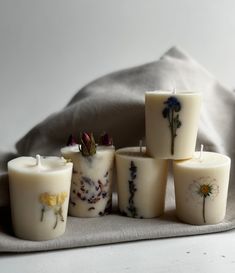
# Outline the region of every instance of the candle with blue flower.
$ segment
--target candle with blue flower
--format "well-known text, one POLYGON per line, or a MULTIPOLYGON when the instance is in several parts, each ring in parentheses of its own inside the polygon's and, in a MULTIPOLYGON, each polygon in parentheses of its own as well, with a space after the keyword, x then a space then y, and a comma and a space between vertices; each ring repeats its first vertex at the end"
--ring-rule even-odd
POLYGON ((195 149, 199 118, 199 115, 201 103, 201 95, 195 92, 177 91, 178 92, 156 91, 153 91, 145 93, 145 112, 146 134, 146 140, 147 152, 150 156, 167 159, 184 159, 191 158, 195 149))

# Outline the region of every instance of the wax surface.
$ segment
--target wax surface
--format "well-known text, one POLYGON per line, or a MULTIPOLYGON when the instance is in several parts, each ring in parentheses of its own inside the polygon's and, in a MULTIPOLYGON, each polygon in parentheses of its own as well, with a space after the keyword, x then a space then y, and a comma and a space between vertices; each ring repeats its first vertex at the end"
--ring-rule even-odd
POLYGON ((168 164, 168 160, 155 159, 147 156, 145 147, 143 147, 143 151, 141 153, 139 147, 132 147, 130 148, 125 148, 121 149, 116 152, 117 181, 118 195, 118 201, 120 212, 124 215, 137 218, 151 218, 160 216, 164 211, 165 193, 167 176, 168 164))
POLYGON ((13 160, 9 162, 8 167, 9 170, 17 171, 22 172, 32 173, 36 175, 36 173, 47 173, 61 171, 68 169, 71 169, 71 164, 67 164, 67 161, 63 158, 51 156, 49 157, 42 157, 41 155, 40 159, 41 165, 39 166, 38 167, 36 158, 32 157, 20 157, 13 160))
POLYGON ((41 158, 41 166, 36 165, 36 159, 32 157, 20 157, 9 161, 8 166, 11 206, 13 228, 16 236, 24 239, 35 240, 47 240, 55 238, 63 234, 65 230, 67 218, 68 204, 72 172, 72 163, 68 163, 64 158, 52 157, 41 158))
POLYGON ((94 217, 101 216, 110 212, 111 208, 112 188, 112 180, 114 156, 114 146, 98 146, 95 155, 87 157, 83 156, 79 150, 79 148, 76 144, 75 146, 69 146, 61 149, 62 155, 66 158, 71 159, 74 165, 72 180, 69 208, 69 214, 73 216, 82 217, 94 217))
POLYGON ((201 102, 201 97, 200 93, 192 92, 183 92, 177 91, 175 95, 171 92, 159 91, 145 92, 145 112, 146 134, 146 139, 147 153, 154 157, 169 159, 184 159, 191 158, 195 148, 197 133, 201 102))
POLYGON ((183 221, 187 223, 199 225, 204 224, 216 224, 220 222, 224 219, 226 213, 227 195, 229 180, 229 174, 231 161, 229 157, 217 153, 207 152, 203 152, 200 159, 200 152, 196 152, 191 160, 178 161, 174 161, 173 164, 174 180, 175 184, 176 210, 177 216, 183 221))
POLYGON ((212 152, 202 152, 202 157, 200 152, 195 152, 193 156, 190 160, 186 160, 178 161, 175 163, 178 167, 187 168, 208 168, 212 167, 213 168, 220 167, 224 165, 226 165, 230 162, 230 158, 224 155, 212 152))

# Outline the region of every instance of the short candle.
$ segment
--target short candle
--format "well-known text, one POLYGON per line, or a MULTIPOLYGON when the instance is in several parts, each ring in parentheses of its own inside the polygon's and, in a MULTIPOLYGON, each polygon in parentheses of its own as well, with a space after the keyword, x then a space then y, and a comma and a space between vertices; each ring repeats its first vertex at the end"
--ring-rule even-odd
POLYGON ((67 159, 71 159, 74 165, 72 179, 70 200, 69 207, 69 215, 77 217, 98 217, 110 213, 112 202, 112 179, 114 156, 115 151, 114 146, 97 146, 95 155, 89 156, 83 156, 79 149, 79 145, 73 145, 62 148, 61 151, 62 155, 67 159))
POLYGON ((187 223, 196 225, 209 224, 216 224, 223 221, 226 213, 227 195, 228 190, 230 166, 231 162, 230 158, 221 154, 210 152, 204 152, 196 152, 191 160, 177 161, 173 161, 173 167, 175 188, 176 206, 176 213, 179 219, 187 223))
POLYGON ((32 157, 19 157, 8 162, 9 184, 10 193, 11 209, 13 228, 16 236, 23 239, 34 240, 47 240, 55 238, 61 235, 65 232, 67 218, 68 204, 70 190, 72 171, 72 163, 68 163, 64 158, 54 157, 42 157, 38 155, 36 158, 32 157))
POLYGON ((146 135, 146 140, 147 152, 150 156, 166 159, 184 159, 191 158, 195 149, 197 133, 198 129, 199 115, 201 103, 201 94, 196 92, 176 91, 172 92, 164 91, 150 91, 145 93, 145 113, 146 135))
POLYGON ((168 161, 166 160, 152 158, 146 155, 146 147, 130 147, 128 148, 123 148, 116 151, 117 184, 118 194, 118 203, 121 214, 127 216, 137 218, 152 218, 160 216, 164 211, 165 195, 168 166, 168 161))

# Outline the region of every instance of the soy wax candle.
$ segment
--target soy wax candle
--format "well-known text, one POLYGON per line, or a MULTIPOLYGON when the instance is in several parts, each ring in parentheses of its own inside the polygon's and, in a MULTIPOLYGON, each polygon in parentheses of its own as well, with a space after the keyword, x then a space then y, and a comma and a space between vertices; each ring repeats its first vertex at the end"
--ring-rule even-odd
POLYGON ((9 185, 12 221, 14 233, 17 237, 28 240, 47 240, 55 238, 63 234, 65 231, 67 219, 68 204, 72 172, 72 163, 68 163, 64 158, 54 157, 42 157, 38 154, 36 158, 32 157, 19 157, 8 162, 9 185))
POLYGON ((179 219, 187 223, 197 225, 216 224, 223 221, 226 213, 227 195, 228 190, 230 167, 231 161, 229 157, 221 154, 210 152, 204 152, 195 152, 195 153, 192 159, 181 161, 173 161, 173 168, 175 188, 176 208, 176 213, 179 219))
POLYGON ((130 147, 128 148, 123 148, 116 151, 117 186, 118 192, 118 203, 119 209, 122 215, 137 218, 152 218, 160 216, 164 212, 165 196, 168 166, 168 161, 149 157, 146 153, 146 147, 130 147))
POLYGON ((169 91, 151 91, 145 93, 145 112, 146 134, 146 139, 147 153, 151 156, 166 159, 184 159, 191 158, 195 150, 196 140, 198 128, 199 114, 201 103, 201 97, 200 93, 193 92, 179 91, 167 92, 169 91))
POLYGON ((70 142, 68 146, 61 149, 61 152, 64 157, 71 160, 74 164, 69 205, 69 215, 77 217, 83 217, 87 218, 92 217, 98 217, 110 213, 112 202, 112 180, 114 157, 115 150, 109 137, 107 134, 102 137, 102 145, 97 146, 93 137, 93 134, 89 133, 83 133, 81 140, 82 145, 78 145, 75 141, 70 142))

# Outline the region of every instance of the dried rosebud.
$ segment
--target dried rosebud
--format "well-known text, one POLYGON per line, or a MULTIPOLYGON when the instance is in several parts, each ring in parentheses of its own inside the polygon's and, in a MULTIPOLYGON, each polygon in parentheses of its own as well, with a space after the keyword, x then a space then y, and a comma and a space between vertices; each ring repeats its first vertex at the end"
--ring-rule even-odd
POLYGON ((96 152, 96 146, 94 138, 92 133, 88 133, 84 132, 83 134, 82 132, 80 139, 81 137, 81 143, 80 150, 83 156, 91 156, 95 154, 96 152))
POLYGON ((109 133, 103 133, 100 137, 99 144, 101 145, 108 146, 112 146, 113 144, 113 139, 107 134, 109 133))
POLYGON ((67 146, 72 146, 77 144, 77 143, 73 135, 71 134, 68 139, 67 144, 67 146))

